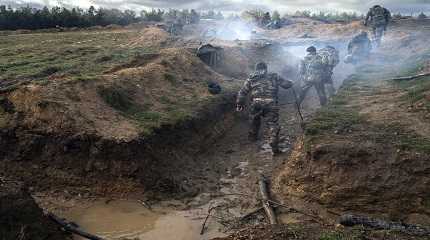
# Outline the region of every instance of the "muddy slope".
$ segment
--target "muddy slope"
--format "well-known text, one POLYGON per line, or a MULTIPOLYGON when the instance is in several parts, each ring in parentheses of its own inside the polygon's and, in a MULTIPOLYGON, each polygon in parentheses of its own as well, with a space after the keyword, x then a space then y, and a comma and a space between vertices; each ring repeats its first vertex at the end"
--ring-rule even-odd
POLYGON ((59 227, 46 217, 25 188, 22 183, 14 182, 1 178, 0 179, 0 233, 1 239, 42 240, 42 239, 51 240, 62 240, 71 239, 71 237, 60 230, 59 227))
POLYGON ((240 83, 227 81, 221 76, 206 66, 188 50, 166 49, 158 53, 139 56, 128 64, 114 68, 106 74, 93 79, 75 80, 64 79, 43 84, 30 84, 2 96, 0 116, 1 133, 0 138, 0 174, 21 179, 41 189, 48 189, 54 185, 57 189, 66 186, 79 189, 85 189, 89 186, 96 186, 104 192, 113 185, 109 182, 131 184, 129 179, 139 180, 147 189, 168 188, 180 188, 177 178, 180 173, 172 177, 172 173, 182 169, 181 165, 186 164, 187 158, 197 152, 224 133, 232 123, 231 116, 227 113, 232 110, 236 90, 240 83), (207 86, 209 82, 218 82, 224 88, 220 95, 209 94, 207 86))
POLYGON ((327 107, 321 109, 307 126, 304 139, 296 144, 294 151, 277 177, 276 188, 281 198, 318 203, 336 212, 355 212, 383 216, 389 219, 399 220, 426 225, 430 223, 428 203, 430 186, 429 141, 428 135, 429 123, 423 116, 423 112, 414 112, 410 110, 408 92, 392 83, 380 80, 399 73, 397 67, 374 63, 356 69, 360 74, 353 75, 346 81, 338 94, 327 107))

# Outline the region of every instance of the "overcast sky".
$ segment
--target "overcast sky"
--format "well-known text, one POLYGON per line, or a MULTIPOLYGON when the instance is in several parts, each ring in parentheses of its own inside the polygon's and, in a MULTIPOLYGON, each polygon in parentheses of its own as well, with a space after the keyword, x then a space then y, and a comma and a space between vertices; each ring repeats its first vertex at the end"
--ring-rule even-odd
POLYGON ((147 8, 177 8, 181 9, 188 8, 192 8, 202 10, 239 11, 246 9, 251 9, 260 8, 270 10, 279 10, 282 12, 293 12, 296 10, 302 10, 306 9, 314 11, 353 11, 364 12, 370 7, 375 4, 381 4, 395 12, 407 13, 424 11, 425 12, 430 12, 430 0, 337 0, 0 0, 0 5, 4 4, 17 6, 29 4, 36 6, 48 5, 49 6, 59 5, 68 6, 78 6, 86 8, 92 5, 98 7, 126 9, 139 10, 147 8))

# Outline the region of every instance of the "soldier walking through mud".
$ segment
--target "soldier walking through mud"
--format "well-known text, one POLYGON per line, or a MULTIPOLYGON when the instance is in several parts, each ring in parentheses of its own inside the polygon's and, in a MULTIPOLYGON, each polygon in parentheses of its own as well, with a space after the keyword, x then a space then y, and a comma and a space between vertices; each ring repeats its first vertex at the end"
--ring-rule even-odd
POLYGON ((309 90, 313 87, 315 87, 317 93, 319 98, 320 103, 321 107, 327 104, 327 99, 325 91, 324 80, 323 82, 324 76, 324 65, 323 60, 321 56, 317 54, 317 51, 315 47, 311 46, 312 47, 307 48, 308 55, 301 61, 299 73, 301 78, 302 83, 302 87, 300 95, 298 102, 301 104, 305 98, 309 90))
POLYGON ((251 122, 251 127, 249 131, 249 139, 252 141, 257 141, 263 118, 269 129, 268 133, 266 133, 265 138, 269 142, 273 155, 280 154, 279 145, 279 134, 280 130, 279 121, 278 93, 280 87, 287 89, 291 88, 293 84, 291 81, 285 80, 275 73, 269 73, 266 63, 261 62, 256 65, 255 70, 246 81, 244 85, 239 92, 237 98, 237 111, 243 112, 248 94, 251 98, 250 112, 251 122))
POLYGON ((379 5, 376 5, 371 8, 367 14, 364 25, 366 26, 370 25, 372 29, 373 37, 373 39, 378 47, 379 47, 381 43, 382 37, 387 29, 388 23, 389 23, 391 19, 391 15, 390 11, 383 7, 379 5))
POLYGON ((322 58, 323 64, 324 64, 323 77, 323 82, 326 87, 327 85, 327 89, 329 97, 331 97, 335 94, 336 90, 334 86, 333 79, 333 73, 334 69, 339 63, 340 62, 339 51, 337 50, 332 46, 327 46, 324 48, 319 50, 318 53, 322 58))

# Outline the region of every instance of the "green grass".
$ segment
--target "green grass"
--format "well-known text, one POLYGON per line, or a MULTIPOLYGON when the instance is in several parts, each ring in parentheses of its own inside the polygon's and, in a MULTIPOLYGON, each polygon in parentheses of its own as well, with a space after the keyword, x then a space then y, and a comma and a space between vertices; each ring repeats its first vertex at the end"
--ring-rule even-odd
POLYGON ((362 117, 359 116, 358 110, 354 107, 348 105, 350 96, 356 88, 359 80, 356 76, 352 76, 351 78, 347 80, 337 94, 332 99, 330 103, 326 106, 321 108, 315 115, 312 121, 307 125, 305 134, 308 136, 314 136, 322 134, 328 132, 332 133, 337 130, 337 131, 341 131, 345 129, 348 129, 359 123, 363 121, 362 117))
POLYGON ((137 55, 153 51, 153 49, 149 49, 138 47, 122 46, 133 38, 138 37, 139 31, 83 31, 81 32, 73 32, 30 34, 4 35, 0 43, 0 50, 2 53, 0 60, 0 80, 31 79, 38 80, 42 80, 52 75, 58 75, 66 78, 71 77, 76 78, 83 77, 96 76, 114 67, 128 62, 137 55))
POLYGON ((345 239, 343 234, 338 232, 333 232, 329 233, 323 233, 319 238, 319 240, 343 240, 345 239))
MULTIPOLYGON (((422 100, 426 98, 426 94, 430 94, 430 77, 424 77, 422 78, 417 79, 410 81, 400 81, 395 83, 396 85, 397 86, 407 91, 407 93, 404 98, 406 100, 410 103, 413 104, 422 100)), ((429 104, 430 104, 430 101, 425 101, 429 104)))

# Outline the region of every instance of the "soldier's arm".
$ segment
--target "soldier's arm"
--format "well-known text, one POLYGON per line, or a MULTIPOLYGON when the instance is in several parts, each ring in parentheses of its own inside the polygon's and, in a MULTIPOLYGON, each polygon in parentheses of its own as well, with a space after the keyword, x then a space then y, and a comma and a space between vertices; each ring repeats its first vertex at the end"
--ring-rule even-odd
POLYGON ((246 101, 246 97, 247 97, 251 90, 251 88, 250 79, 247 79, 243 86, 238 93, 237 100, 237 106, 243 107, 244 106, 246 101))
POLYGON ((281 87, 285 89, 288 89, 292 87, 293 86, 293 82, 289 80, 287 80, 281 77, 278 77, 278 81, 279 81, 281 87))
POLYGON ((392 15, 391 17, 391 13, 388 9, 384 8, 385 14, 385 16, 387 24, 391 21, 392 15))
POLYGON ((371 11, 369 11, 366 16, 365 20, 364 25, 367 26, 372 14, 371 11))
POLYGON ((299 74, 302 75, 305 73, 305 62, 303 59, 300 63, 299 68, 299 74))

